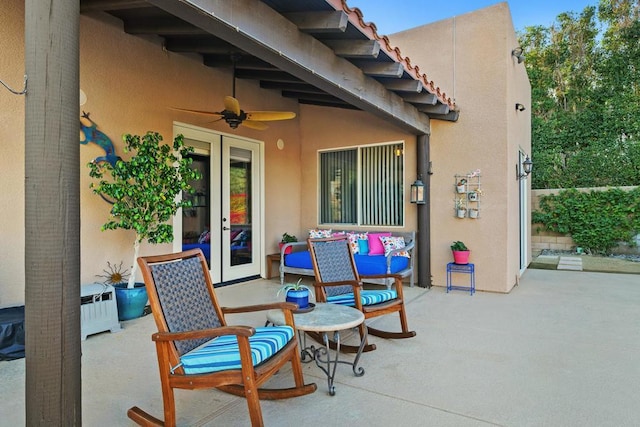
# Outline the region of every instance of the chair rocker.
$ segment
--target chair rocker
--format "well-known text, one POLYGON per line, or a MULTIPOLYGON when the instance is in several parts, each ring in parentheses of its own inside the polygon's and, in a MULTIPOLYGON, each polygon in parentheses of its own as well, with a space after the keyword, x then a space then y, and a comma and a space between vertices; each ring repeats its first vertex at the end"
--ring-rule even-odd
POLYGON ((276 303, 234 308, 220 307, 212 283, 205 258, 199 248, 178 253, 138 258, 158 332, 151 336, 156 345, 164 407, 164 422, 135 406, 128 410, 128 417, 140 425, 148 426, 153 425, 176 426, 174 389, 192 389, 214 388, 246 398, 252 426, 264 425, 259 399, 281 399, 305 395, 314 392, 317 387, 315 383, 304 384, 298 341, 295 337, 295 330, 292 311, 298 309, 294 303, 276 303), (245 326, 229 326, 225 320, 224 314, 264 310, 279 308, 285 313, 286 326, 271 328, 256 328, 245 326), (295 387, 283 389, 264 389, 259 387, 288 362, 291 362, 295 387))
MULTIPOLYGON (((361 340, 367 333, 378 337, 395 339, 412 337, 416 335, 415 331, 409 331, 406 316, 403 297, 402 276, 393 274, 359 276, 348 240, 346 236, 318 239, 308 239, 307 241, 312 260, 315 278, 314 284, 316 301, 347 305, 362 311, 365 316, 365 320, 392 313, 399 313, 401 332, 392 332, 376 329, 364 324, 358 327, 361 340), (395 289, 375 290, 364 290, 361 277, 376 278, 393 278, 395 289)), ((341 344, 341 350, 352 353, 357 352, 358 346, 341 344)), ((376 346, 366 342, 363 351, 370 351, 375 350, 376 346)), ((320 335, 308 334, 315 340, 321 339, 320 335)))

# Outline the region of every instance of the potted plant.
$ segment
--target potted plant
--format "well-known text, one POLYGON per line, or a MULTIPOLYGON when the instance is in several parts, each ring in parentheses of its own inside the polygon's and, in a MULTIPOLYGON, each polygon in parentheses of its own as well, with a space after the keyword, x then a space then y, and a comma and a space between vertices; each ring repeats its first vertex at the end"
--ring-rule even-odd
POLYGON ((469 254, 470 256, 470 251, 462 241, 454 241, 452 245, 451 244, 451 248, 453 255, 455 264, 468 264, 469 254))
MULTIPOLYGON (((296 236, 292 235, 289 234, 285 232, 282 236, 282 238, 280 242, 279 243, 279 247, 280 251, 282 251, 282 247, 287 243, 296 242, 298 241, 296 236)), ((287 254, 291 253, 293 248, 290 246, 285 250, 285 254, 287 254)))
POLYGON ((473 208, 469 209, 469 218, 476 219, 477 219, 479 214, 479 210, 476 208, 473 208))
POLYGON ((456 185, 456 189, 458 193, 465 193, 466 189, 466 185, 467 181, 465 178, 463 178, 459 180, 456 185))
POLYGON ((144 283, 136 284, 135 279, 140 242, 147 241, 153 244, 173 242, 173 227, 168 222, 176 213, 179 208, 192 206, 188 199, 178 200, 177 196, 184 192, 191 195, 194 191, 189 183, 202 177, 199 172, 191 168, 192 159, 187 156, 194 150, 184 145, 183 135, 178 135, 172 145, 161 144, 162 136, 155 132, 147 132, 144 136, 124 135, 125 151, 133 154, 128 160, 119 159, 114 167, 107 162, 98 163, 94 162, 89 163, 90 176, 98 180, 90 185, 94 193, 113 201, 113 205, 107 222, 102 225, 101 230, 127 229, 135 231, 133 260, 128 283, 115 285, 119 314, 122 305, 124 320, 141 316, 147 301, 144 283), (128 301, 137 306, 130 310, 125 310, 128 301), (138 307, 140 299, 144 299, 142 305, 138 307))
POLYGON ((463 198, 456 198, 455 200, 456 216, 459 218, 465 218, 466 216, 466 212, 467 210, 465 202, 463 198))
POLYGON ((286 283, 278 290, 277 295, 279 295, 284 292, 286 296, 286 302, 292 302, 298 304, 299 310, 306 309, 309 307, 309 294, 313 294, 312 290, 307 285, 301 284, 302 278, 299 278, 296 283, 286 283))

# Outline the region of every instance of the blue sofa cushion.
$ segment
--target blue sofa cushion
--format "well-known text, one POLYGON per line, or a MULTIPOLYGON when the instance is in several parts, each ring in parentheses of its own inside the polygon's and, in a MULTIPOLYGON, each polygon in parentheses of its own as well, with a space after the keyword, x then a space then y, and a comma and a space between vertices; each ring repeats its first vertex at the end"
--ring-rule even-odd
POLYGON ((205 258, 205 259, 210 260, 210 243, 193 243, 187 244, 183 243, 182 246, 182 250, 184 251, 197 248, 201 249, 205 258))
MULTIPOLYGON (((355 254, 354 258, 359 275, 369 275, 386 274, 386 257, 382 255, 377 255, 373 256, 367 255, 355 254)), ((306 269, 313 269, 313 267, 309 251, 294 252, 285 256, 285 265, 288 267, 306 269)), ((391 273, 396 273, 406 269, 409 264, 409 258, 400 256, 393 256, 391 260, 391 273)))
MULTIPOLYGON (((185 354, 180 359, 180 363, 183 367, 186 374, 197 374, 234 369, 241 369, 241 364, 237 336, 226 335, 213 339, 185 354)), ((268 327, 256 328, 256 332, 253 336, 249 337, 253 366, 260 364, 283 348, 294 336, 294 329, 289 326, 268 327)))
MULTIPOLYGON (((386 257, 383 255, 365 255, 355 254, 354 258, 359 275, 369 275, 386 274, 386 257)), ((401 256, 393 256, 391 259, 391 273, 397 273, 407 268, 409 263, 409 258, 401 256)))

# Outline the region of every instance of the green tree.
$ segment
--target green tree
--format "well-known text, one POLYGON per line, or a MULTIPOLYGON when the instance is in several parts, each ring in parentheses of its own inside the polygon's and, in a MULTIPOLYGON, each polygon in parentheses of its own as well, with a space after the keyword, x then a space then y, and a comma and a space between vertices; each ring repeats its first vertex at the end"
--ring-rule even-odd
POLYGON ((640 148, 637 143, 640 132, 640 42, 639 0, 602 0, 598 8, 588 6, 579 14, 568 12, 558 15, 556 22, 549 27, 538 26, 526 28, 519 36, 521 45, 526 51, 526 65, 532 87, 532 156, 536 165, 536 173, 532 176, 534 188, 566 188, 587 186, 632 185, 640 183, 640 148))
POLYGON ((118 160, 114 168, 108 162, 98 163, 92 162, 88 164, 91 177, 100 180, 90 185, 95 194, 106 196, 114 202, 107 222, 102 226, 102 230, 124 229, 135 231, 133 263, 129 279, 128 288, 134 288, 140 242, 146 240, 151 244, 173 242, 173 227, 168 222, 181 207, 191 207, 191 201, 175 199, 181 192, 194 193, 193 189, 189 183, 202 177, 198 171, 191 168, 192 160, 189 155, 194 149, 184 145, 183 135, 179 135, 174 139, 173 146, 161 144, 162 136, 155 132, 147 132, 144 136, 124 135, 125 151, 133 153, 132 157, 127 160, 118 160))

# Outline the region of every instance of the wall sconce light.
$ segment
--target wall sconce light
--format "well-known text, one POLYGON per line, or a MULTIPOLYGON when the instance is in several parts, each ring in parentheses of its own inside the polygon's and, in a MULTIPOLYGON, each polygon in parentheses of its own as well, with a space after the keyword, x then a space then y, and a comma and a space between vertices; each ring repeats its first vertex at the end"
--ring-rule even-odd
POLYGON ((523 49, 519 46, 512 50, 511 54, 517 59, 517 63, 519 64, 523 62, 524 62, 525 58, 524 56, 523 49))
POLYGON ((516 170, 517 179, 520 180, 525 179, 532 171, 533 163, 529 156, 527 156, 520 166, 517 165, 516 170))
POLYGON ((414 204, 425 204, 426 202, 425 188, 424 184, 421 180, 420 174, 411 186, 410 193, 411 197, 410 201, 414 204))
POLYGON ((515 106, 515 110, 521 112, 526 110, 526 108, 523 104, 519 103, 516 103, 515 106))

